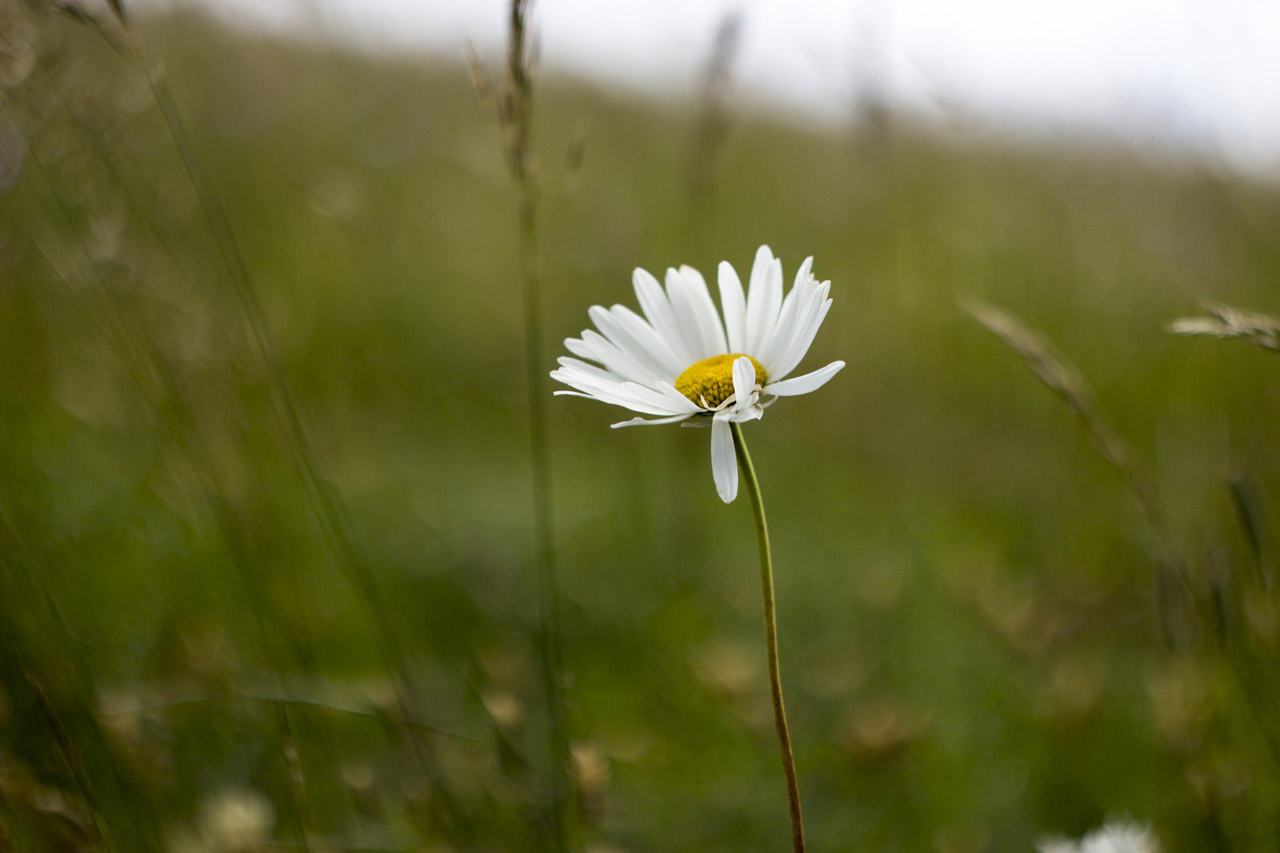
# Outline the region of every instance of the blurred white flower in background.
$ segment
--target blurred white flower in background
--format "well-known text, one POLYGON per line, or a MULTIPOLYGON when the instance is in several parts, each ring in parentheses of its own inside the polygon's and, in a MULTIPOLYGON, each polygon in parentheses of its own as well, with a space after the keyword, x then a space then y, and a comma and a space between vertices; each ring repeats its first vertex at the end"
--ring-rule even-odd
POLYGON ((168 847, 171 853, 258 853, 272 847, 272 834, 276 821, 274 808, 268 799, 259 792, 248 789, 227 789, 207 799, 201 808, 198 826, 195 831, 185 830, 173 834, 169 839, 168 847))
POLYGON ((1161 853, 1162 848, 1151 826, 1127 819, 1109 820, 1102 826, 1089 832, 1078 842, 1059 837, 1044 839, 1037 844, 1038 853, 1161 853))

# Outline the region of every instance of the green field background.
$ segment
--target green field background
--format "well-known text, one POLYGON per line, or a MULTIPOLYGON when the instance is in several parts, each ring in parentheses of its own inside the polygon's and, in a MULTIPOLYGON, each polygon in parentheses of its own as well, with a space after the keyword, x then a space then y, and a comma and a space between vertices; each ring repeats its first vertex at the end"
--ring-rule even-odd
MULTIPOLYGON (((0 850, 551 850, 549 772, 515 202, 492 98, 477 97, 464 62, 369 56, 234 33, 194 17, 134 21, 135 44, 39 6, 12 6, 31 42, 0 57, 0 850), (227 801, 266 810, 244 837, 226 835, 227 801)), ((825 130, 761 110, 730 113, 723 145, 700 146, 701 108, 605 94, 538 68, 535 145, 541 194, 545 371, 597 304, 634 304, 630 271, 689 263, 709 275, 726 258, 745 274, 758 244, 769 243, 789 276, 809 254, 835 303, 802 369, 843 358, 849 365, 819 393, 783 401, 746 429, 768 506, 774 551, 783 675, 812 850, 1028 852, 1044 834, 1079 835, 1115 815, 1152 823, 1168 851, 1275 850, 1280 840, 1276 655, 1280 626, 1271 580, 1280 419, 1276 356, 1237 342, 1174 337, 1166 326, 1208 298, 1263 311, 1280 311, 1280 194, 1210 166, 1070 139, 1006 139, 960 116, 943 130, 871 109, 825 130), (1167 523, 1162 535, 1068 409, 963 308, 974 299, 1001 306, 1045 334, 1084 375, 1152 485, 1167 523)), ((597 853, 785 850, 790 835, 767 694, 754 535, 747 500, 722 505, 712 483, 706 431, 607 427, 630 414, 578 398, 547 400, 565 709, 575 777, 571 846, 597 853)))

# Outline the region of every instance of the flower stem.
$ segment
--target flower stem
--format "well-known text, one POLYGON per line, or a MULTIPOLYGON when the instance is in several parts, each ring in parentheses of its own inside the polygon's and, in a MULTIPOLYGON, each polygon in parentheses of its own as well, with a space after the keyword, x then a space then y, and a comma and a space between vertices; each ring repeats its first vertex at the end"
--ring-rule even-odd
POLYGON ((737 458, 746 486, 754 516, 760 560, 768 667, 775 726, 780 746, 783 768, 786 780, 794 852, 801 853, 805 850, 798 784, 784 706, 780 675, 771 556, 765 513, 758 481, 739 423, 731 424, 737 458))

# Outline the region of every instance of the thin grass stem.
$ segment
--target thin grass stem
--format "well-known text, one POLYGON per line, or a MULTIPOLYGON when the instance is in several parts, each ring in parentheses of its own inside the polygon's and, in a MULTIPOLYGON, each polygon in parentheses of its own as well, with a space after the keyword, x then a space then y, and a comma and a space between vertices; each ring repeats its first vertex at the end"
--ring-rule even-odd
POLYGON ((528 25, 530 0, 512 0, 510 7, 506 89, 500 102, 500 120, 506 132, 506 156, 517 198, 528 409, 536 567, 540 597, 540 638, 543 690, 547 706, 552 798, 550 813, 556 849, 569 850, 569 746, 563 701, 558 582, 551 530, 552 512, 544 383, 540 248, 538 234, 538 187, 533 172, 532 149, 533 84, 528 25))
MULTIPOLYGON (((134 60, 145 77, 179 155, 245 313, 253 355, 267 377, 257 379, 281 428, 281 433, 302 476, 309 503, 340 569, 360 600, 384 661, 396 677, 396 693, 402 719, 411 719, 419 702, 417 682, 371 566, 357 543, 343 502, 335 488, 322 476, 302 422, 277 345, 246 260, 239 247, 228 216, 204 164, 190 138, 164 77, 148 65, 131 29, 125 31, 134 60)), ((424 745, 414 729, 407 728, 407 738, 426 777, 435 776, 424 745)))
POLYGON ((40 708, 53 732, 61 754, 89 810, 92 821, 102 843, 109 851, 118 849, 114 841, 100 802, 95 793, 79 751, 40 682, 28 671, 23 670, 23 676, 34 693, 40 708))
MULTIPOLYGON (((1166 516, 1150 475, 1136 460, 1136 452, 1121 432, 1105 417, 1095 391, 1080 371, 1057 352, 1045 337, 1033 331, 1013 315, 980 302, 971 302, 966 308, 974 318, 1021 356, 1040 381, 1063 400, 1092 436, 1097 448, 1107 463, 1119 473, 1134 495, 1163 552, 1162 556, 1182 585, 1203 630, 1207 633, 1213 648, 1226 665, 1231 681, 1252 717, 1272 763, 1280 767, 1280 735, 1273 728, 1271 711, 1257 694, 1257 681, 1244 668, 1244 662, 1233 652, 1225 629, 1226 623, 1213 589, 1205 591, 1192 573, 1192 562, 1187 556, 1187 549, 1166 516)), ((1265 326, 1268 319, 1261 315, 1252 315, 1251 322, 1265 326)), ((1216 315, 1220 320, 1229 316, 1225 309, 1216 315)), ((1162 590, 1158 587, 1157 593, 1164 607, 1162 590)), ((1183 334, 1188 330, 1174 328, 1183 334)))

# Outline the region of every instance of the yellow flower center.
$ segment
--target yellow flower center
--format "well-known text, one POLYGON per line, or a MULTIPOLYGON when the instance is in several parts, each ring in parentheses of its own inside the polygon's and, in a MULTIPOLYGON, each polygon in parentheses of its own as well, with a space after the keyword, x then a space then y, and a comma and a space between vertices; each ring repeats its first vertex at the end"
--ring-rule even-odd
MULTIPOLYGON (((697 362, 685 369, 676 379, 674 384, 676 389, 696 404, 708 408, 715 408, 734 393, 732 373, 733 363, 744 355, 739 353, 714 356, 697 362)), ((753 358, 747 356, 754 368, 756 384, 763 386, 766 381, 766 370, 753 358)))

